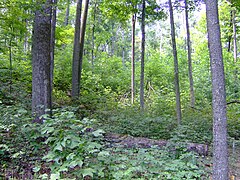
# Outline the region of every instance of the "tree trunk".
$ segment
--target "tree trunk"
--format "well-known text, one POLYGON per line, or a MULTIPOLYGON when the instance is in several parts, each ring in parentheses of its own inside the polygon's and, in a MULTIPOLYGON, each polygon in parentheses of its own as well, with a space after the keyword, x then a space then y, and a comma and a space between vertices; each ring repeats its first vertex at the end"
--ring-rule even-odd
MULTIPOLYGON (((228 33, 230 34, 228 37, 228 52, 232 51, 231 50, 231 44, 232 36, 232 32, 228 33)), ((232 29, 232 21, 233 23, 232 18, 233 20, 232 15, 232 9, 230 12, 230 18, 229 29, 232 29)))
POLYGON ((175 29, 174 22, 173 11, 172 4, 171 0, 169 0, 170 19, 171 29, 172 46, 173 50, 174 64, 174 78, 175 84, 176 102, 176 109, 178 125, 182 124, 181 123, 181 108, 180 95, 179 80, 178 63, 177 52, 175 36, 175 29))
POLYGON ((124 29, 122 29, 122 42, 124 43, 122 49, 122 63, 124 70, 126 68, 125 63, 125 42, 124 44, 125 40, 125 36, 124 29))
POLYGON ((45 111, 51 107, 51 99, 50 76, 50 66, 51 56, 50 52, 51 46, 50 48, 51 38, 51 0, 47 0, 45 4, 40 4, 42 5, 38 6, 43 8, 36 10, 35 15, 33 28, 32 49, 32 113, 34 117, 39 120, 36 122, 42 122, 40 116, 46 113, 45 111))
POLYGON ((96 14, 97 3, 96 1, 94 5, 93 20, 92 35, 92 45, 91 56, 92 56, 91 60, 92 68, 94 67, 94 63, 95 55, 94 57, 95 42, 95 28, 96 14))
POLYGON ((12 91, 12 87, 13 75, 12 76, 13 72, 12 74, 13 69, 12 56, 12 38, 10 38, 9 43, 9 64, 10 70, 9 68, 10 72, 9 70, 10 74, 10 81, 9 92, 11 95, 12 91))
POLYGON ((135 13, 132 17, 132 57, 131 62, 132 66, 131 79, 131 103, 134 104, 135 92, 135 29, 136 19, 136 15, 135 13))
POLYGON ((142 21, 141 28, 142 34, 141 51, 141 69, 140 86, 140 106, 142 111, 144 111, 144 64, 145 48, 145 0, 142 0, 142 21))
POLYGON ((194 85, 192 71, 192 65, 191 50, 192 52, 191 46, 191 42, 189 26, 188 15, 188 5, 187 0, 185 0, 185 12, 186 24, 187 40, 188 56, 188 72, 189 76, 190 92, 190 103, 191 107, 195 107, 195 100, 194 89, 194 85))
POLYGON ((238 75, 237 66, 237 38, 236 34, 237 36, 236 25, 236 13, 235 15, 236 11, 234 9, 232 12, 232 17, 233 33, 233 45, 234 53, 233 51, 234 55, 234 63, 235 67, 234 72, 234 88, 235 98, 238 98, 237 94, 238 92, 237 80, 238 78, 237 73, 238 75))
MULTIPOLYGON (((51 50, 51 60, 50 64, 51 62, 50 69, 50 86, 51 90, 50 90, 52 94, 53 87, 53 83, 54 71, 54 61, 55 45, 55 36, 56 24, 57 8, 57 0, 53 0, 53 5, 51 21, 51 48, 50 52, 51 50)), ((52 109, 52 98, 51 100, 50 109, 52 109)), ((53 113, 51 112, 50 112, 51 114, 53 113)))
POLYGON ((79 59, 80 57, 79 61, 80 63, 79 76, 79 94, 80 92, 80 81, 81 79, 82 65, 83 58, 84 46, 85 33, 86 29, 87 17, 88 12, 89 0, 85 0, 84 5, 85 5, 83 13, 81 28, 80 35, 80 52, 79 52, 80 54, 79 59))
POLYGON ((67 26, 69 24, 69 20, 70 6, 70 0, 68 0, 67 3, 67 7, 65 17, 64 25, 67 26))
POLYGON ((227 128, 226 105, 226 97, 225 84, 224 69, 222 53, 222 49, 220 31, 219 21, 218 14, 218 5, 217 0, 206 0, 206 14, 207 20, 208 42, 211 63, 212 85, 212 98, 213 120, 213 179, 220 180, 225 180, 229 179, 228 174, 228 161, 227 140, 227 128))
POLYGON ((77 0, 76 16, 75 25, 74 43, 73 57, 72 70, 72 91, 71 93, 73 101, 79 97, 80 89, 80 52, 80 34, 81 18, 82 0, 77 0))

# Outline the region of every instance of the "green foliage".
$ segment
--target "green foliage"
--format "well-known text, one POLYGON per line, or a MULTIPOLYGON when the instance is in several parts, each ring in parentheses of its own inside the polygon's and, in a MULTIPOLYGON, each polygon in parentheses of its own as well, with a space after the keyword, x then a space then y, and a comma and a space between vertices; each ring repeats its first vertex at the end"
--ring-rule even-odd
POLYGON ((157 148, 152 147, 151 149, 122 149, 120 148, 110 149, 107 151, 98 154, 98 160, 103 161, 105 166, 108 165, 109 174, 112 179, 174 179, 182 179, 184 178, 189 179, 193 179, 200 178, 203 174, 203 170, 199 165, 196 159, 195 154, 191 153, 184 152, 177 158, 172 158, 169 151, 166 149, 161 150, 157 148))

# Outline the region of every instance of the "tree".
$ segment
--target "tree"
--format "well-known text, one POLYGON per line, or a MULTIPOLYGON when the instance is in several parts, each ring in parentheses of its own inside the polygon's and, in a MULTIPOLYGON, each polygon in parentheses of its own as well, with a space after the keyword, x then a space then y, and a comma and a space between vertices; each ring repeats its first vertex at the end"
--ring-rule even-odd
POLYGON ((141 51, 141 69, 140 86, 140 105, 142 112, 144 109, 144 64, 145 48, 145 10, 146 12, 145 5, 145 0, 142 0, 142 17, 141 28, 142 34, 141 51))
MULTIPOLYGON (((80 63, 79 76, 79 87, 80 85, 81 76, 82 68, 83 54, 84 48, 84 44, 85 34, 86 28, 87 18, 88 12, 89 0, 85 0, 84 4, 84 8, 82 20, 80 35, 80 49, 79 53, 80 55, 79 59, 80 63)), ((80 87, 79 88, 80 90, 80 87)))
POLYGON ((232 17, 233 33, 233 48, 234 62, 235 68, 234 72, 234 76, 235 80, 234 78, 235 84, 234 82, 235 86, 234 88, 235 98, 239 97, 237 95, 238 92, 237 81, 238 76, 237 75, 238 71, 237 70, 237 56, 238 52, 237 47, 237 32, 236 28, 237 30, 236 25, 236 10, 234 10, 236 9, 232 10, 232 17))
POLYGON ((51 108, 51 96, 50 77, 51 53, 50 55, 51 43, 51 9, 52 11, 51 4, 51 0, 46 0, 44 4, 38 3, 39 9, 36 10, 35 15, 33 28, 32 47, 32 115, 36 118, 37 122, 42 122, 41 115, 45 114, 47 109, 51 108))
POLYGON ((169 0, 169 5, 170 17, 171 31, 172 45, 172 49, 174 60, 174 82, 175 86, 176 100, 176 107, 177 119, 179 126, 181 122, 181 110, 180 93, 179 80, 178 63, 177 52, 175 36, 175 29, 174 22, 173 11, 172 4, 171 0, 169 0))
MULTIPOLYGON (((50 52, 51 57, 50 66, 50 87, 51 89, 50 90, 52 95, 53 86, 54 70, 54 63, 55 47, 55 35, 56 27, 57 11, 57 0, 53 0, 52 5, 53 3, 53 7, 51 17, 51 38, 50 49, 51 47, 50 52)), ((52 102, 52 98, 50 101, 52 102)), ((51 106, 50 109, 52 108, 51 106)), ((51 96, 50 97, 51 99, 51 96)))
POLYGON ((192 61, 191 50, 192 52, 191 46, 191 42, 189 26, 188 15, 188 0, 184 0, 185 4, 185 13, 186 25, 187 37, 187 41, 188 57, 188 73, 189 77, 190 91, 190 103, 191 107, 194 107, 195 105, 195 100, 194 89, 194 85, 192 71, 192 61))
POLYGON ((132 105, 134 103, 135 91, 135 30, 136 18, 136 14, 135 14, 133 15, 132 16, 132 54, 131 63, 132 67, 131 74, 131 101, 132 105))
POLYGON ((81 18, 82 0, 77 0, 76 16, 75 25, 74 43, 73 57, 72 68, 72 91, 71 93, 72 99, 75 99, 79 97, 80 87, 79 82, 80 84, 80 34, 81 18))
POLYGON ((220 28, 218 14, 218 4, 217 0, 206 0, 206 10, 207 24, 208 38, 208 42, 210 57, 211 68, 212 80, 212 98, 213 120, 213 179, 222 180, 228 180, 228 160, 227 139, 227 128, 226 105, 226 95, 225 86, 224 67, 222 53, 221 37, 220 32, 220 28))

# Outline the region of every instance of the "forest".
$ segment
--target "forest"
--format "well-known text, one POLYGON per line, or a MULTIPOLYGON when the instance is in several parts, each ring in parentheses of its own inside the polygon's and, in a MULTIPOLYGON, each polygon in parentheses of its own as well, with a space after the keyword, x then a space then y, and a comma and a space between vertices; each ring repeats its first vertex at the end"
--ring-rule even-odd
POLYGON ((240 64, 238 51, 240 26, 240 1, 234 0, 82 0, 0 0, 0 179, 13 180, 17 179, 30 180, 41 179, 52 180, 69 179, 84 180, 105 179, 128 180, 133 179, 144 180, 148 179, 173 180, 191 179, 236 180, 240 178, 240 64))

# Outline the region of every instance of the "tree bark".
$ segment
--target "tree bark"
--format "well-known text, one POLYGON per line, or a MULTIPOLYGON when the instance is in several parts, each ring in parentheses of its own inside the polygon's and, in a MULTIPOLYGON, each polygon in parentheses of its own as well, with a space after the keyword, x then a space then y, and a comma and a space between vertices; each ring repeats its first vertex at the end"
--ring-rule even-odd
POLYGON ((79 74, 79 94, 80 92, 80 82, 81 78, 82 66, 83 59, 84 45, 85 34, 86 28, 87 18, 88 12, 89 0, 85 0, 84 5, 85 5, 83 13, 81 28, 80 35, 80 53, 79 51, 80 55, 79 60, 80 65, 79 74))
MULTIPOLYGON (((122 52, 122 62, 123 68, 126 68, 125 61, 125 43, 124 45, 123 43, 122 52)), ((125 41, 125 36, 124 29, 122 29, 122 42, 124 43, 125 41)))
POLYGON ((212 97, 213 119, 213 179, 220 180, 225 180, 229 179, 228 172, 228 160, 227 139, 227 128, 226 105, 226 97, 225 84, 224 69, 222 51, 221 39, 219 22, 218 13, 218 4, 217 0, 206 0, 206 14, 207 20, 208 42, 211 63, 212 85, 212 97))
MULTIPOLYGON (((55 36, 56 26, 57 10, 57 0, 53 0, 52 4, 53 4, 52 14, 51 19, 51 42, 50 46, 51 48, 50 50, 51 54, 50 75, 50 89, 52 95, 53 85, 54 71, 54 61, 55 45, 55 36)), ((52 108, 52 99, 50 100, 51 103, 50 104, 50 111, 52 108)), ((51 110, 50 113, 51 114, 52 114, 51 110)), ((51 95, 51 98, 52 98, 52 97, 51 95)))
POLYGON ((64 25, 67 26, 69 24, 69 20, 70 6, 70 0, 68 0, 67 3, 67 7, 65 17, 64 25))
POLYGON ((135 29, 136 19, 136 15, 135 13, 132 17, 132 56, 131 63, 132 67, 131 78, 131 103, 134 104, 135 92, 135 29))
POLYGON ((235 67, 234 72, 234 94, 235 98, 238 98, 237 93, 238 93, 238 89, 237 82, 238 77, 237 73, 238 75, 237 66, 237 37, 236 22, 236 12, 234 9, 232 12, 232 18, 233 34, 233 45, 234 63, 235 67))
POLYGON ((141 28, 142 34, 141 51, 141 69, 140 86, 140 103, 141 111, 144 111, 144 66, 145 50, 145 10, 146 12, 145 7, 145 0, 142 0, 142 19, 141 28))
POLYGON ((192 60, 191 51, 192 53, 191 44, 190 31, 189 27, 188 14, 188 5, 187 0, 185 0, 185 16, 186 24, 187 40, 188 56, 188 73, 189 77, 190 91, 190 103, 191 107, 195 107, 195 100, 194 89, 194 85, 192 71, 192 60))
POLYGON ((10 38, 9 43, 9 65, 10 79, 9 93, 11 94, 12 93, 12 89, 13 75, 12 71, 13 71, 12 55, 12 38, 10 38))
POLYGON ((51 46, 50 48, 51 38, 51 0, 47 0, 45 4, 40 4, 41 9, 36 10, 35 15, 33 28, 32 49, 32 113, 35 118, 39 119, 38 122, 42 122, 40 116, 48 112, 44 112, 51 107, 51 99, 50 76, 50 66, 51 56, 50 52, 51 46))
POLYGON ((96 3, 94 5, 93 20, 92 35, 92 44, 91 57, 92 55, 91 60, 92 68, 94 68, 94 63, 95 55, 94 57, 95 42, 95 26, 96 16, 97 2, 93 2, 96 3))
POLYGON ((180 95, 179 78, 178 63, 177 52, 175 36, 175 29, 174 22, 173 11, 172 4, 171 0, 169 0, 170 19, 171 29, 172 47, 173 51, 174 63, 174 78, 175 84, 176 102, 176 109, 178 125, 182 124, 181 123, 181 108, 180 95))
POLYGON ((80 52, 80 34, 81 18, 82 0, 77 0, 76 16, 75 25, 74 43, 73 57, 72 70, 72 91, 71 93, 73 101, 79 97, 80 89, 80 52))

